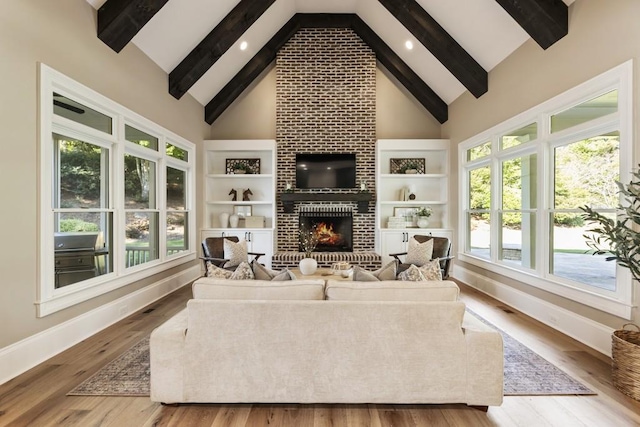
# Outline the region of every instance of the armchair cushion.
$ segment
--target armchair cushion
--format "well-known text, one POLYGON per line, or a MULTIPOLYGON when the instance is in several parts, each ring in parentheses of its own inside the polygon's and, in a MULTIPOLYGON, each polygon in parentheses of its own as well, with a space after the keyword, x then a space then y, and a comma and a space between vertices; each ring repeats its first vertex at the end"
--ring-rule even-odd
POLYGON ((413 236, 409 241, 407 254, 406 258, 405 263, 409 264, 413 264, 419 267, 424 265, 430 261, 432 257, 433 253, 434 242, 432 238, 423 243, 418 242, 413 236))
POLYGON ((229 260, 222 267, 227 268, 237 266, 241 264, 242 262, 246 262, 248 257, 247 242, 243 239, 238 242, 234 242, 228 239, 224 239, 223 245, 224 251, 224 258, 229 260))

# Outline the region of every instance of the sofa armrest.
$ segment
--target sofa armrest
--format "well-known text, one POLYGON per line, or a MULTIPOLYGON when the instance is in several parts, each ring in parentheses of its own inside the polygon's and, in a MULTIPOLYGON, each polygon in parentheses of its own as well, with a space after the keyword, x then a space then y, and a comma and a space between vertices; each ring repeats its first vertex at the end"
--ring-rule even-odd
POLYGON ((498 406, 502 403, 503 397, 504 356, 502 335, 498 331, 484 323, 468 312, 465 312, 462 325, 467 347, 467 405, 498 406))
POLYGON ((153 402, 172 403, 184 401, 183 390, 184 390, 183 369, 185 339, 187 330, 188 318, 188 313, 186 308, 152 331, 150 338, 150 397, 153 402))

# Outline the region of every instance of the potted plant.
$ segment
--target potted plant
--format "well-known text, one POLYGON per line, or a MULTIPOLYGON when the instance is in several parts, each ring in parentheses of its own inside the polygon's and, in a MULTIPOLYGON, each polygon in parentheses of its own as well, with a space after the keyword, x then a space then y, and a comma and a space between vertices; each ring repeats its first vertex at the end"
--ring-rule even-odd
MULTIPOLYGON (((619 265, 630 270, 634 280, 640 282, 640 225, 640 171, 633 172, 631 181, 627 184, 616 182, 624 199, 625 203, 618 206, 619 213, 615 219, 610 218, 586 206, 579 208, 585 212, 582 216, 585 221, 593 226, 584 236, 588 246, 592 249, 594 254, 609 254, 606 261, 615 261, 619 265)), ((640 359, 640 328, 633 324, 625 324, 622 329, 614 331, 612 338, 612 378, 614 386, 624 393, 635 399, 640 401, 640 377, 636 368, 640 359), (626 330, 626 325, 632 325, 639 329, 638 331, 626 330)))
POLYGON ((412 161, 409 161, 402 167, 401 172, 405 173, 406 174, 416 174, 418 173, 418 169, 419 167, 417 163, 412 161))
POLYGON ((428 227, 429 223, 429 222, 428 218, 432 215, 433 211, 432 208, 431 208, 427 206, 423 206, 418 209, 415 214, 417 217, 417 223, 418 227, 423 228, 424 228, 428 227))
POLYGON ((304 258, 300 261, 299 266, 300 270, 303 275, 312 275, 317 269, 317 261, 311 257, 311 254, 318 244, 318 237, 315 226, 310 228, 304 227, 301 226, 299 230, 299 241, 302 252, 304 252, 304 258))

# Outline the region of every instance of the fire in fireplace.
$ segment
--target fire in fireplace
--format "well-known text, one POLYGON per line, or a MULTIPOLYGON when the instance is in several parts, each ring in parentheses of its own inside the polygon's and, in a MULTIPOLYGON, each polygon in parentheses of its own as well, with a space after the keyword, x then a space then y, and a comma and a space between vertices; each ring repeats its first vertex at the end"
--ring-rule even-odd
POLYGON ((318 243, 315 249, 316 252, 353 252, 353 240, 352 233, 353 221, 352 212, 349 210, 315 210, 300 212, 299 219, 299 228, 308 230, 315 229, 315 234, 318 239, 318 243))

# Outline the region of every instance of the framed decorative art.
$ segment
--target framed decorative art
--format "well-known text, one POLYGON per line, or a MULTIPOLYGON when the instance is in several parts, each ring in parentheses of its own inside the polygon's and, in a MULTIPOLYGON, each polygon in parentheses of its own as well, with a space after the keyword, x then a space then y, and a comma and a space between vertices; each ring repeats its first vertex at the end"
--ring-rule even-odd
POLYGON ((425 158, 390 158, 390 174, 425 174, 426 167, 425 164, 425 158))
POLYGON ((244 158, 240 159, 227 158, 226 163, 225 174, 260 174, 260 158, 250 159, 244 158))
POLYGON ((248 217, 252 215, 252 206, 250 205, 234 205, 234 214, 235 214, 240 218, 244 218, 248 217))
POLYGON ((405 221, 405 227, 417 227, 417 222, 416 213, 420 207, 414 206, 416 207, 394 207, 394 217, 403 217, 405 221))

